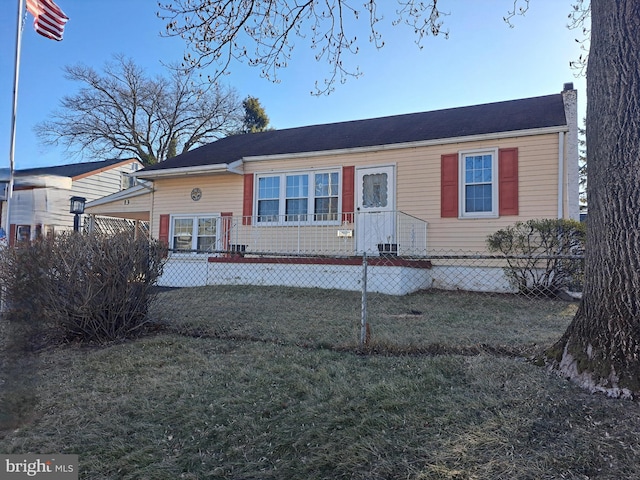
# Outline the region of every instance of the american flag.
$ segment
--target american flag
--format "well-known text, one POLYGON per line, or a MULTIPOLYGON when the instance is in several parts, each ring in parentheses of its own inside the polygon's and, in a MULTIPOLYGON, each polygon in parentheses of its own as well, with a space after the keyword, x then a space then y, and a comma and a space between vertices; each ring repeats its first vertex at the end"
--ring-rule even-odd
POLYGON ((27 0, 27 11, 34 16, 34 28, 36 32, 46 37, 54 40, 61 41, 63 34, 65 24, 69 19, 59 7, 51 0, 27 0))

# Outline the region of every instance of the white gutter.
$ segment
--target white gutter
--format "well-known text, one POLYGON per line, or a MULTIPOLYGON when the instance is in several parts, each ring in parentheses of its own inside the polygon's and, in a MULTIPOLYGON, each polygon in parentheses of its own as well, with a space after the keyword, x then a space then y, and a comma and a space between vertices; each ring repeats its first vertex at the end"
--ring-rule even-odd
POLYGON ((563 206, 564 192, 564 150, 565 136, 564 132, 559 132, 558 151, 558 203, 557 218, 562 220, 564 210, 563 206))
POLYGON ((159 237, 159 220, 158 223, 158 232, 156 236, 154 236, 154 232, 155 224, 154 215, 155 193, 155 189, 151 189, 151 202, 149 216, 149 241, 151 242, 153 238, 158 239, 159 237))
POLYGON ((185 167, 133 172, 129 175, 138 178, 167 178, 188 175, 223 173, 230 173, 242 175, 244 172, 242 166, 243 162, 253 162, 269 160, 295 159, 355 153, 368 153, 382 151, 461 143, 473 141, 494 140, 525 136, 561 133, 568 131, 568 126, 556 126, 513 131, 454 137, 402 143, 317 151, 280 154, 249 156, 230 163, 185 167))
POLYGON ((243 160, 241 159, 228 164, 227 170, 232 173, 237 173, 235 174, 243 175, 244 173, 243 164, 243 160))
MULTIPOLYGON (((72 185, 72 180, 69 176, 49 175, 20 175, 14 175, 14 190, 21 188, 48 188, 71 189, 72 185)), ((9 179, 2 174, 0 174, 0 183, 6 183, 9 179)))
POLYGON ((139 184, 135 186, 94 200, 86 204, 86 208, 89 208, 120 200, 128 199, 143 195, 149 194, 153 189, 146 185, 139 184))
POLYGON ((534 135, 551 134, 568 131, 568 126, 557 126, 515 131, 502 132, 437 139, 391 144, 330 150, 270 155, 265 155, 246 157, 242 158, 246 162, 302 158, 345 154, 354 153, 367 153, 390 150, 412 148, 460 143, 464 142, 501 139, 515 137, 534 135))
POLYGON ((238 173, 232 170, 237 161, 230 164, 205 165, 188 167, 170 168, 157 170, 132 172, 128 175, 138 178, 156 178, 189 175, 194 175, 212 173, 226 173, 224 172, 238 173))

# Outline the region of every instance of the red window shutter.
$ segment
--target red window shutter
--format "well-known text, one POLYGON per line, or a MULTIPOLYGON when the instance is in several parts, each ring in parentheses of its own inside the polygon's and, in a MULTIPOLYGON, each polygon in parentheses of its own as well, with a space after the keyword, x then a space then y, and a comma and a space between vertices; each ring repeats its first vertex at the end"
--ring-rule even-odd
POLYGON ((159 241, 165 245, 169 245, 169 235, 170 215, 166 214, 161 214, 159 221, 159 241))
POLYGON ((518 148, 499 149, 498 161, 499 191, 499 215, 518 215, 519 211, 518 206, 518 148))
POLYGON ((459 213, 458 204, 459 194, 458 181, 458 153, 441 155, 441 217, 458 217, 459 213))
POLYGON ((9 246, 14 246, 16 242, 16 224, 10 224, 10 228, 8 240, 9 246))
POLYGON ((243 225, 251 225, 251 218, 253 214, 253 200, 254 178, 254 174, 245 174, 244 177, 243 209, 243 225))
POLYGON ((342 222, 353 222, 353 217, 355 202, 355 195, 354 191, 355 185, 355 166, 344 166, 342 172, 342 222))
POLYGON ((232 220, 233 212, 221 212, 221 217, 222 223, 221 227, 222 233, 221 237, 222 241, 222 250, 230 250, 230 240, 232 224, 232 220))

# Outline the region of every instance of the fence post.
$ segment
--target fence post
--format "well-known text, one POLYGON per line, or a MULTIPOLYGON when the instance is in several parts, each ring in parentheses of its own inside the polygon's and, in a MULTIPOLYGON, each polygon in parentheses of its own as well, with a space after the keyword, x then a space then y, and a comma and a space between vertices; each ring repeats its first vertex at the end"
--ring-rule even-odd
POLYGON ((367 342, 367 255, 366 251, 363 252, 362 263, 363 268, 362 271, 362 284, 361 307, 361 321, 360 342, 360 346, 363 347, 367 342))

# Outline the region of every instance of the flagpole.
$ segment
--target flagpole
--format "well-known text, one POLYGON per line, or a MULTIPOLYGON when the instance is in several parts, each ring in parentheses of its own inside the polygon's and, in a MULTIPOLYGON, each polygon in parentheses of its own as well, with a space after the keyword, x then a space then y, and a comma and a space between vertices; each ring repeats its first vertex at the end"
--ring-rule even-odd
POLYGON ((24 6, 24 0, 18 0, 18 8, 16 32, 16 44, 14 70, 13 105, 12 112, 11 131, 9 161, 9 182, 6 194, 6 209, 4 221, 4 228, 8 243, 13 243, 9 237, 10 233, 10 218, 11 202, 13 194, 15 162, 15 146, 18 91, 21 50, 21 33, 23 20, 24 6))

